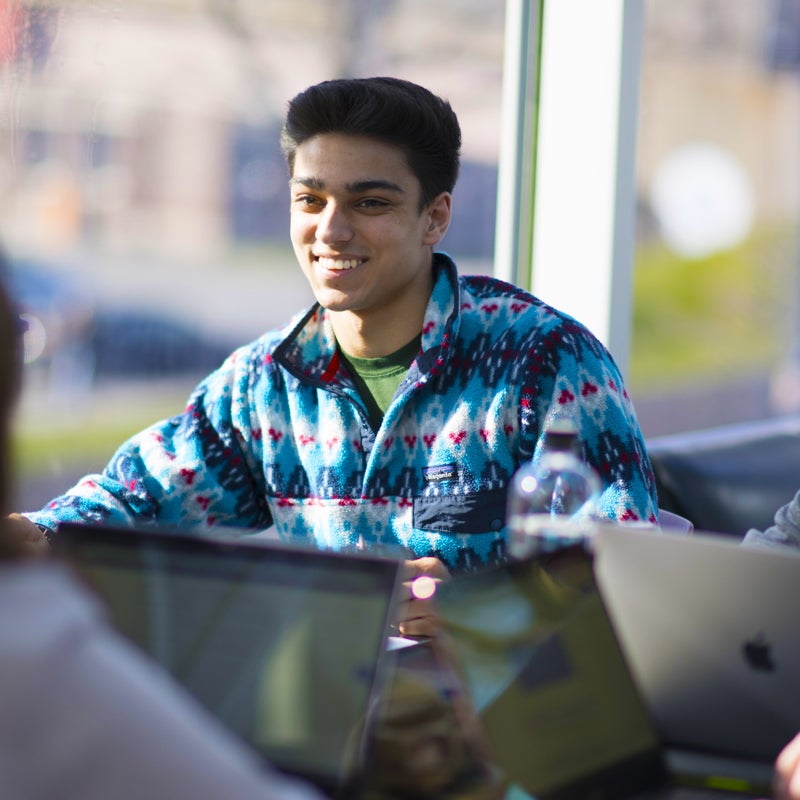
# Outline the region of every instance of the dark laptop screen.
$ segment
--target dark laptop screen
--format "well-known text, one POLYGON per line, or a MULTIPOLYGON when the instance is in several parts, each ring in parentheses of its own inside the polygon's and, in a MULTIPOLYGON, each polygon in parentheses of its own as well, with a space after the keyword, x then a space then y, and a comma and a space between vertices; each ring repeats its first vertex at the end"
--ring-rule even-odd
POLYGON ((388 617, 399 565, 391 561, 251 544, 224 542, 182 535, 63 525, 58 538, 68 558, 107 604, 114 625, 168 670, 215 715, 280 768, 305 777, 330 791, 345 779, 352 766, 351 755, 357 751, 380 658, 385 649, 388 617))

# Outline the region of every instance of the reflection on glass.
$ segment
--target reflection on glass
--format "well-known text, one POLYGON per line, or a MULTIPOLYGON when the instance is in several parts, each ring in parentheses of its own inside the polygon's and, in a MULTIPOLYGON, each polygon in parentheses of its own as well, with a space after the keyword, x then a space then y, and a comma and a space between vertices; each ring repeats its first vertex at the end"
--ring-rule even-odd
POLYGON ((733 4, 720 0, 647 0, 639 103, 637 187, 639 203, 631 386, 646 435, 702 428, 740 420, 761 418, 800 409, 798 321, 798 218, 800 214, 800 44, 797 33, 800 4, 795 0, 742 0, 733 4))
POLYGON ((509 780, 536 797, 627 796, 621 791, 601 788, 617 768, 632 778, 645 762, 652 778, 659 763, 648 758, 657 747, 657 737, 631 677, 594 581, 590 556, 579 546, 564 549, 542 560, 519 561, 504 569, 486 571, 444 584, 439 604, 451 649, 489 745, 492 761, 509 780))
POLYGON ((181 410, 192 387, 234 347, 285 321, 313 300, 289 247, 287 174, 278 146, 278 133, 287 100, 311 83, 345 75, 389 74, 412 79, 451 99, 464 129, 463 167, 455 199, 457 214, 443 246, 468 270, 491 271, 499 132, 504 0, 445 0, 432 6, 422 0, 341 0, 216 3, 151 0, 130 3, 0 0, 0 203, 0 245, 25 312, 42 324, 31 332, 31 356, 20 417, 19 468, 23 473, 21 507, 35 508, 88 469, 101 468, 121 440, 152 421, 181 410), (36 486, 42 476, 52 478, 51 485, 36 486))

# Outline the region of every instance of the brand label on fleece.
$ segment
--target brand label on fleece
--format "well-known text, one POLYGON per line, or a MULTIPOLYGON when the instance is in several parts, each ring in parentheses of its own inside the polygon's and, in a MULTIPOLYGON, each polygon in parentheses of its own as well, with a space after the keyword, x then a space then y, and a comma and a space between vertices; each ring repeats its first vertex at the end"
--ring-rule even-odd
POLYGON ((422 468, 423 478, 426 484, 444 482, 456 480, 457 474, 456 466, 454 463, 426 467, 422 468))

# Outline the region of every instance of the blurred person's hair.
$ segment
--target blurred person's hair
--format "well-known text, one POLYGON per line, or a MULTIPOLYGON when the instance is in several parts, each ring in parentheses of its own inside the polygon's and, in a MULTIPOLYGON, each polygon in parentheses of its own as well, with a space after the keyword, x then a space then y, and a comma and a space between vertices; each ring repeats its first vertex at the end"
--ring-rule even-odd
MULTIPOLYGON (((21 321, 12 304, 5 287, 0 280, 0 515, 5 516, 10 510, 12 482, 11 477, 11 433, 13 412, 21 381, 21 321)), ((0 535, 0 558, 19 554, 19 546, 12 542, 8 542, 0 535)))
POLYGON ((420 210, 442 192, 452 192, 459 173, 461 138, 459 122, 449 103, 419 85, 401 79, 386 77, 330 80, 310 87, 293 98, 289 103, 286 119, 281 134, 281 147, 292 177, 297 147, 318 134, 334 133, 368 137, 403 149, 409 167, 422 185, 420 210))

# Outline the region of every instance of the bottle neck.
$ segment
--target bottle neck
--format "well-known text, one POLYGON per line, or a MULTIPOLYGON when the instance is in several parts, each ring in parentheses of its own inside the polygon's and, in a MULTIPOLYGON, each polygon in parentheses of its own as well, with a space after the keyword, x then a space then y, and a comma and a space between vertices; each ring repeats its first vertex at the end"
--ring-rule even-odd
POLYGON ((577 435, 573 432, 547 431, 544 437, 544 448, 552 452, 558 452, 571 453, 582 459, 582 453, 577 435))

